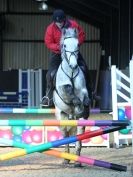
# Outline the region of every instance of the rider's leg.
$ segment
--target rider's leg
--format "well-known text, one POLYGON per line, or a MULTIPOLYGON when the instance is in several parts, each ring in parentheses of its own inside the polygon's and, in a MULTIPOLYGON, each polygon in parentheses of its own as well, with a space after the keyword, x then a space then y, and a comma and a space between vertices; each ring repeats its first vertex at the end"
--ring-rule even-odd
POLYGON ((87 90, 88 90, 89 98, 92 99, 92 89, 90 80, 88 72, 88 68, 81 54, 79 52, 78 64, 83 72, 85 77, 87 90))
POLYGON ((100 97, 96 95, 97 94, 93 92, 93 86, 91 85, 93 85, 89 76, 89 73, 88 68, 81 54, 79 53, 78 63, 84 74, 86 82, 86 86, 88 91, 89 97, 91 100, 96 99, 94 100, 99 100, 100 98, 100 97))
POLYGON ((47 86, 46 90, 46 94, 42 99, 41 105, 42 104, 44 106, 53 106, 52 95, 53 97, 53 83, 51 75, 51 71, 49 70, 46 75, 47 86))
POLYGON ((46 76, 47 85, 46 92, 46 97, 45 95, 42 99, 42 105, 47 106, 53 106, 53 97, 54 83, 53 85, 55 75, 58 68, 61 62, 61 58, 60 54, 52 54, 51 57, 49 65, 49 69, 46 76))

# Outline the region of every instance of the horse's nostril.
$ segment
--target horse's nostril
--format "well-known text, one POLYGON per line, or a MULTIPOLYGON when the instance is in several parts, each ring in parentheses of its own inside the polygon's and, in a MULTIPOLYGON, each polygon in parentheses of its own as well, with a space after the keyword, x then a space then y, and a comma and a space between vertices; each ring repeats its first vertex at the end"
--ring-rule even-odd
POLYGON ((71 68, 73 69, 73 66, 71 64, 70 67, 71 68))

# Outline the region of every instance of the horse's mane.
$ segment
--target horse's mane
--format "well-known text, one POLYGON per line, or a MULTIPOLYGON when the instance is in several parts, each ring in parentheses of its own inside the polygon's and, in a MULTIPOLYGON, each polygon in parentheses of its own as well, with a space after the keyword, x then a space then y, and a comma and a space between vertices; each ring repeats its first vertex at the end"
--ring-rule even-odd
POLYGON ((63 43, 65 38, 73 37, 74 38, 78 38, 78 33, 76 29, 74 28, 70 28, 66 29, 63 29, 61 38, 60 43, 61 47, 63 43))

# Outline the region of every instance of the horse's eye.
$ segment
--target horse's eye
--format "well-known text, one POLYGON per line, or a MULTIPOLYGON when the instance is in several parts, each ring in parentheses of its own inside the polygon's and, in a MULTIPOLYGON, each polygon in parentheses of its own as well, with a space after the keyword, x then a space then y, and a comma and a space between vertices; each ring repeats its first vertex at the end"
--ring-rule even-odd
POLYGON ((66 45, 64 43, 64 48, 66 48, 66 45))

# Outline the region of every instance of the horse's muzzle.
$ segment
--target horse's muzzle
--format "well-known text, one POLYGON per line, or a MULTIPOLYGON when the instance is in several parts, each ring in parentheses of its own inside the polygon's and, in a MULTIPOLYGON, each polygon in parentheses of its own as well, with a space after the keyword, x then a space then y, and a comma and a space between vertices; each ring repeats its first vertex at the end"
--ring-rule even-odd
POLYGON ((78 67, 78 65, 70 65, 70 66, 73 71, 77 69, 78 67))

